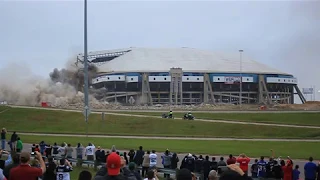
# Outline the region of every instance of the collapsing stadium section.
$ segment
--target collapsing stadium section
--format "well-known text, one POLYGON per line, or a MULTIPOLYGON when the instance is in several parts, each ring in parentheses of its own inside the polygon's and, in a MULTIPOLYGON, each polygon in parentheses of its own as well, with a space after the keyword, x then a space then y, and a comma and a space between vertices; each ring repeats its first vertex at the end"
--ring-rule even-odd
MULTIPOLYGON (((297 85, 297 80, 293 75, 282 72, 252 60, 246 57, 239 59, 239 54, 230 54, 199 50, 188 48, 162 49, 158 48, 128 48, 124 49, 93 52, 88 53, 88 60, 90 64, 98 67, 97 71, 91 80, 91 92, 95 94, 96 98, 105 101, 129 104, 193 104, 209 103, 215 104, 294 104, 294 95, 297 94, 302 102, 306 102, 297 85)), ((79 53, 78 62, 83 63, 83 55, 79 53)))

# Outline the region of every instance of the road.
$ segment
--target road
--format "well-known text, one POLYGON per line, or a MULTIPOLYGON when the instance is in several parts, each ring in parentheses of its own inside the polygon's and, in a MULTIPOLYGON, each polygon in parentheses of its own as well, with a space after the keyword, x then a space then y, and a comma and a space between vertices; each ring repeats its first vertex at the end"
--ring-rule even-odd
MULTIPOLYGON (((320 139, 255 139, 235 138, 209 138, 181 137, 166 137, 148 136, 150 137, 144 136, 120 136, 100 135, 88 135, 88 137, 95 138, 116 138, 135 139, 158 139, 177 140, 197 140, 216 141, 224 141, 228 140, 245 141, 258 141, 277 142, 320 142, 320 139)), ((19 132, 19 135, 23 135, 40 136, 47 136, 66 137, 87 137, 87 135, 81 134, 58 134, 38 133, 27 133, 19 132)))
MULTIPOLYGON (((219 123, 236 124, 251 125, 266 126, 281 127, 300 128, 316 129, 320 129, 320 126, 311 126, 299 125, 281 124, 263 123, 249 122, 245 122, 230 120, 216 120, 200 119, 196 119, 196 121, 208 122, 215 123, 219 123)), ((81 112, 83 111, 77 110, 64 109, 48 108, 35 107, 19 106, 10 106, 13 107, 24 108, 39 109, 43 109, 57 111, 76 112, 81 112)), ((104 112, 105 114, 122 116, 137 117, 142 117, 157 118, 161 119, 162 117, 153 116, 145 115, 128 114, 116 113, 108 112, 104 112)), ((94 111, 90 113, 96 114, 100 114, 102 112, 98 112, 94 111)))
MULTIPOLYGON (((299 165, 300 167, 301 174, 300 177, 304 177, 304 171, 302 170, 304 166, 304 164, 308 161, 304 160, 293 160, 295 165, 299 165)), ((166 149, 162 149, 163 152, 157 152, 156 154, 158 155, 157 166, 159 167, 163 167, 161 163, 161 156, 165 150, 166 149)), ((24 147, 23 151, 31 152, 31 144, 26 144, 25 142, 23 147, 24 147)), ((179 160, 180 158, 179 167, 181 162, 181 161, 187 153, 185 154, 178 154, 179 160)), ((225 161, 228 157, 224 155, 222 156, 215 156, 217 161, 218 161, 220 157, 224 157, 225 161)), ((250 163, 250 165, 254 163, 254 159, 260 159, 257 157, 252 157, 250 163)), ((120 152, 124 152, 124 151, 128 152, 128 150, 117 150, 120 152)), ((76 154, 74 150, 73 157, 76 157, 76 154)), ((105 151, 110 151, 111 148, 110 146, 110 149, 105 149, 105 151)), ((211 159, 212 155, 211 157, 210 155, 210 161, 211 159)), ((248 156, 250 156, 249 153, 248 156)), ((205 156, 207 155, 202 155, 205 156)), ((97 144, 96 146, 98 146, 97 144)), ((159 151, 161 151, 160 149, 159 151)), ((236 154, 235 156, 237 156, 236 154)))

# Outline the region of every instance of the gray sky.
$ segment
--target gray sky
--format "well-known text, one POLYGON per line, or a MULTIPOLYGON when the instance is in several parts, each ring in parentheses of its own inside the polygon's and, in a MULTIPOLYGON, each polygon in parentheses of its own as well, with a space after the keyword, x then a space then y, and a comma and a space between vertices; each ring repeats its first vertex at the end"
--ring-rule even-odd
MULTIPOLYGON (((240 49, 244 49, 246 55, 256 60, 286 72, 292 73, 298 78, 300 88, 315 85, 320 89, 320 22, 320 2, 303 0, 299 1, 179 1, 100 1, 88 0, 88 33, 89 42, 88 46, 90 51, 130 47, 191 47, 195 48, 231 52, 236 52, 240 49)), ((65 66, 67 60, 70 56, 83 51, 83 1, 27 1, 1 0, 0 5, 0 51, 1 55, 0 62, 0 69, 11 62, 25 62, 35 74, 47 77, 49 72, 55 67, 61 68, 65 66)))

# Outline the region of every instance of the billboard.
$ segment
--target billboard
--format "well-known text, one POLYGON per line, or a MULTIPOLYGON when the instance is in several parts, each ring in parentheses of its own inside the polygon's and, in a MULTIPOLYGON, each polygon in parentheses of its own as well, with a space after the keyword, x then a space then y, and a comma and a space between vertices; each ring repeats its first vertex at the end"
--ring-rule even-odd
POLYGON ((302 88, 302 93, 305 94, 314 94, 314 88, 302 88))
POLYGON ((241 80, 241 77, 238 77, 232 76, 230 77, 225 77, 225 84, 239 84, 241 80))

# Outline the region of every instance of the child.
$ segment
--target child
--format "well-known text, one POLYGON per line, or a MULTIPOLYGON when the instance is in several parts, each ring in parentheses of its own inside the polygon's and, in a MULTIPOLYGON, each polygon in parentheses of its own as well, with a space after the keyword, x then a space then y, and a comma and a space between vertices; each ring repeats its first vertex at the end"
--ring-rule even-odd
POLYGON ((300 179, 299 176, 300 176, 299 165, 296 165, 294 170, 293 171, 293 178, 291 179, 295 180, 299 180, 300 179))

